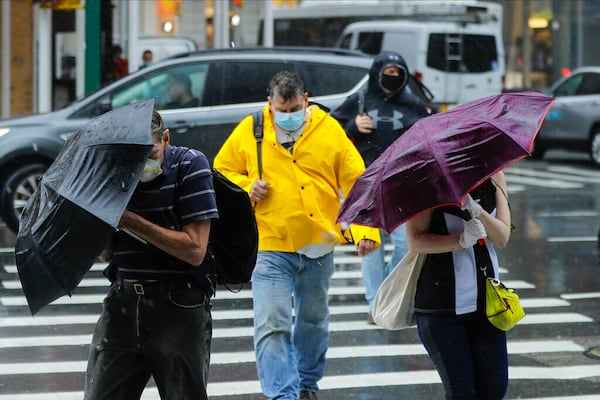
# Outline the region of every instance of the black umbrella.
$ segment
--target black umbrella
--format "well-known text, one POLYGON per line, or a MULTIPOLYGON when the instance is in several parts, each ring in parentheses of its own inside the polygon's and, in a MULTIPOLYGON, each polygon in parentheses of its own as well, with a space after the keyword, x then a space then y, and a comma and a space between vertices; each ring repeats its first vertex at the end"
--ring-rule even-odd
POLYGON ((43 176, 39 186, 21 214, 20 225, 15 247, 16 262, 20 280, 32 314, 65 294, 71 295, 96 258, 109 241, 137 185, 146 160, 153 146, 150 126, 154 100, 148 100, 111 111, 88 122, 85 127, 69 138, 59 155, 43 176))

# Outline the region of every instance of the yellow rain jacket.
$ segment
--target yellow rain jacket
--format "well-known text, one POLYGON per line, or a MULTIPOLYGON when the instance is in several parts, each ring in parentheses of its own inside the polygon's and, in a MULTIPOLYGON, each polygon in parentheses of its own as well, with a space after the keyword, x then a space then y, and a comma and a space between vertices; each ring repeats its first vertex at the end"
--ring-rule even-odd
MULTIPOLYGON (((259 235, 259 251, 296 252, 308 245, 332 242, 345 243, 340 226, 335 224, 341 202, 340 191, 346 197, 355 181, 365 169, 362 157, 337 121, 317 106, 309 106, 310 116, 303 132, 294 145, 292 154, 278 143, 272 118, 268 105, 263 108, 262 179, 269 183, 269 190, 266 198, 256 204, 255 209, 259 235)), ((214 167, 239 186, 249 192, 254 181, 259 178, 256 140, 254 136, 252 115, 239 122, 214 159, 214 167)), ((352 234, 356 244, 364 237, 380 244, 379 229, 361 226, 352 226, 352 234)))

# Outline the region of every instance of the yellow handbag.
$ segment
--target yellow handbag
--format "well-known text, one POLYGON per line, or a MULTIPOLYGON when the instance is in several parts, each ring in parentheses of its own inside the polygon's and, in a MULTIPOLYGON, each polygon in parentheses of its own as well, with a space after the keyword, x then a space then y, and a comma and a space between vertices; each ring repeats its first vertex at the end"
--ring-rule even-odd
POLYGON ((508 288, 501 282, 497 278, 486 277, 486 314, 489 321, 496 327, 504 331, 507 331, 514 327, 525 315, 525 313, 519 301, 519 296, 515 293, 514 289, 508 288))

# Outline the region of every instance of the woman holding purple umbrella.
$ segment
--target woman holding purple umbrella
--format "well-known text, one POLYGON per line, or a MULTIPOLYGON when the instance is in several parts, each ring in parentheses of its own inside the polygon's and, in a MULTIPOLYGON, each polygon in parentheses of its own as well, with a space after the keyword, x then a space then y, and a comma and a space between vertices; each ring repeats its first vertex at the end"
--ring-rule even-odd
POLYGON ((437 369, 444 386, 446 399, 503 399, 508 383, 508 363, 506 334, 492 325, 487 319, 485 313, 485 276, 481 270, 488 266, 487 273, 498 277, 498 258, 493 246, 505 247, 508 242, 511 230, 511 219, 504 173, 498 172, 469 193, 464 199, 462 208, 455 206, 446 206, 430 210, 420 214, 406 223, 407 238, 410 251, 427 254, 417 286, 415 298, 415 312, 419 336, 437 369))

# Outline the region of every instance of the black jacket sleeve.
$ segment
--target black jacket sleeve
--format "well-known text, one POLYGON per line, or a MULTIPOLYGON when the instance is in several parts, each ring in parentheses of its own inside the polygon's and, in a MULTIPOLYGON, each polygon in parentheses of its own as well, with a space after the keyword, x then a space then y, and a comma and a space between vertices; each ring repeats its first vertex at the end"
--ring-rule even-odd
POLYGON ((359 132, 355 122, 355 119, 358 114, 359 107, 358 102, 359 97, 358 92, 348 97, 338 108, 331 112, 331 114, 340 124, 345 130, 347 134, 350 138, 356 138, 359 134, 359 132))

